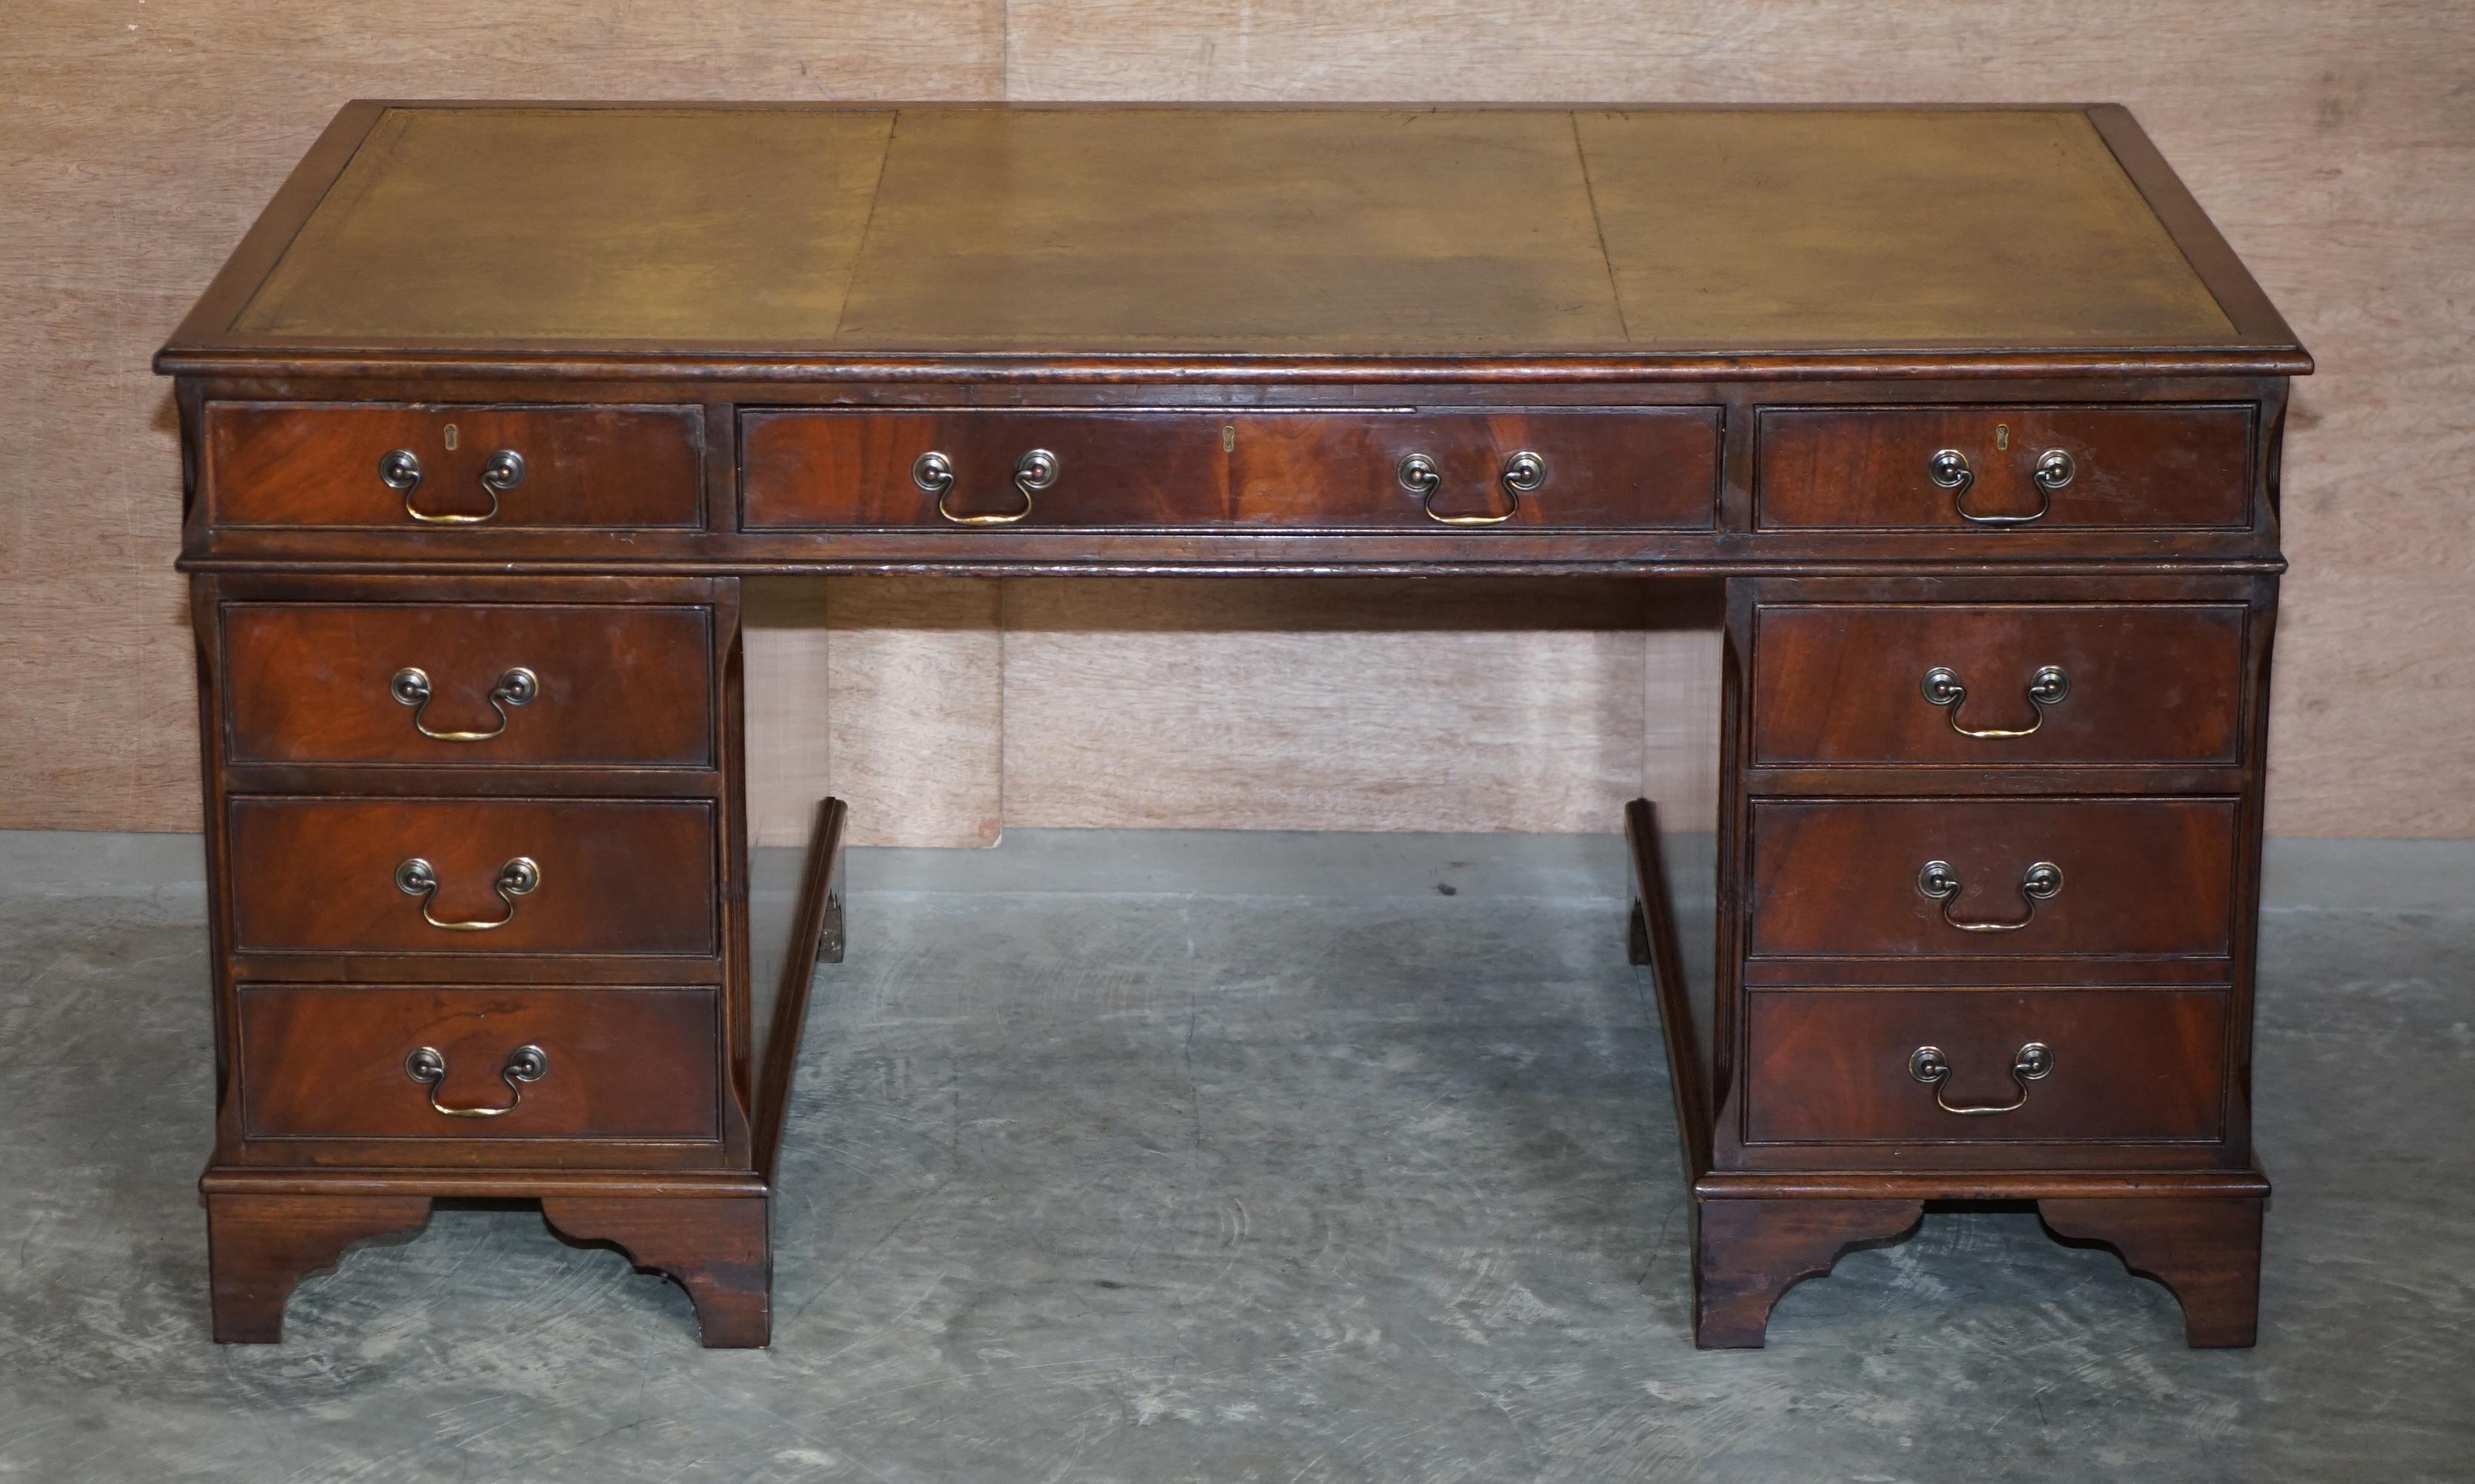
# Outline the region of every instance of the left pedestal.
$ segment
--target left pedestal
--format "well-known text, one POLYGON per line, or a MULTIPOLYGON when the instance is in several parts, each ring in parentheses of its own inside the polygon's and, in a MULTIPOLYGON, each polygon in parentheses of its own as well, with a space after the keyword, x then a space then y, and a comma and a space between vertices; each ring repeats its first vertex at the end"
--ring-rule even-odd
POLYGON ((293 1285, 359 1240, 421 1227, 437 1198, 531 1199, 566 1236, 612 1245, 689 1290, 709 1346, 763 1346, 769 1337, 771 1170, 809 976, 838 888, 841 806, 820 809, 816 864, 763 1069, 751 1030, 738 583, 724 578, 249 575, 195 579, 217 983, 218 1130, 206 1193, 216 1339, 274 1343, 293 1285))

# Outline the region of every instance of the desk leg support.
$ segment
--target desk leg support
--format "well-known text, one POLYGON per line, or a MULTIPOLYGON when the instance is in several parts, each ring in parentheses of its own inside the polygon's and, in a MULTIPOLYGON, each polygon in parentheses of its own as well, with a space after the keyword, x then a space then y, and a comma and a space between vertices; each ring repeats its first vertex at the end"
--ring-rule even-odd
POLYGON ((544 1219, 557 1231, 575 1240, 617 1246, 640 1269, 665 1274, 685 1287, 698 1315, 704 1348, 765 1348, 770 1342, 771 1257, 767 1197, 697 1198, 548 1197, 541 1202, 544 1219))
POLYGON ((1827 1275, 1845 1253, 1860 1246, 1890 1242, 1912 1230, 1922 1218, 1922 1201, 1751 1199, 1747 1200, 1696 1200, 1695 1341, 1699 1349, 1763 1349, 1769 1315, 1781 1295, 1800 1280, 1827 1275))
POLYGON ((2258 1198, 2118 1198, 2114 1199, 2046 1199, 2038 1204, 2042 1220, 2050 1232, 2070 1245, 2100 1245, 2116 1253, 2132 1274, 2157 1281, 2176 1296, 2185 1313, 2188 1345, 2193 1348, 2249 1348, 2256 1340, 2264 1201, 2258 1198))
POLYGON ((277 1344, 282 1342, 283 1310, 300 1278, 337 1264, 348 1248, 361 1240, 417 1229, 426 1225, 432 1204, 428 1196, 213 1195, 207 1196, 213 1339, 219 1343, 277 1344))

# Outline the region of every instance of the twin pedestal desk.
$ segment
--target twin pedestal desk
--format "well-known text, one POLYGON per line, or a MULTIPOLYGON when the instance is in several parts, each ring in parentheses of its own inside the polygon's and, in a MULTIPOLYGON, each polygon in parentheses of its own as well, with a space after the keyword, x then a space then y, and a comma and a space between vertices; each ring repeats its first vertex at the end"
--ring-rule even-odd
POLYGON ((2253 1342, 2265 1182, 2251 1150, 2249 1057, 2282 422, 2308 355, 2129 115, 2118 107, 1965 109, 988 108, 353 103, 320 137, 159 358, 181 409, 212 888, 218 1125, 205 1190, 218 1340, 275 1341, 293 1283, 361 1237, 420 1225, 436 1197, 538 1198, 550 1223, 682 1281, 714 1347, 768 1342, 772 1189, 810 971, 841 949, 841 805, 822 802, 783 990, 764 1016, 751 990, 739 586, 750 573, 1552 575, 1724 578, 1727 595, 1715 982, 1684 982, 1652 806, 1631 805, 1632 957, 1654 971, 1695 1223, 1698 1342, 1758 1347, 1777 1294, 1944 1200, 2032 1201, 2057 1235, 2105 1244, 2179 1296, 2194 1346, 2253 1342))

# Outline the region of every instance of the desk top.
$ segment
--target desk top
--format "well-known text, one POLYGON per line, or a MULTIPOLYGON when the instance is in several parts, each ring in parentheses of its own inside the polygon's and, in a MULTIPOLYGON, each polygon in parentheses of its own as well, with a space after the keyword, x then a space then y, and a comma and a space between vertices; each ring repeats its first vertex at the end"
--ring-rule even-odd
POLYGON ((706 372, 804 363, 817 374, 930 373, 970 361, 1057 375, 1421 359, 1520 368, 1556 361, 1707 375, 1713 357, 1833 358, 1859 374, 1995 353, 2106 370, 2164 361, 2207 372, 2308 370, 2293 336, 2130 117, 2121 109, 1586 109, 355 104, 340 113, 159 362, 176 372, 405 355, 704 362, 706 372))

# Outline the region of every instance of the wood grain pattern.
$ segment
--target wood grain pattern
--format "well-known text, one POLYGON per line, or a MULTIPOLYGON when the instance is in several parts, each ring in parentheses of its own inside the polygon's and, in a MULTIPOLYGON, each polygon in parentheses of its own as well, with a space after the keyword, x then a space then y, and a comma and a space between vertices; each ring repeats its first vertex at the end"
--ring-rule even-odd
POLYGON ((1898 1142, 1906 1166, 1931 1164, 1942 1141, 2216 1140, 2224 1131, 2223 1068, 2228 996, 2223 991, 1904 989, 1766 990, 1748 995, 1747 1140, 1754 1142, 1898 1142), (2025 1101, 2012 1113, 1966 1115, 1948 1113, 1935 1099, 1962 1107, 2012 1105, 2023 1089, 2010 1075, 2016 1051, 2032 1041, 2053 1049, 2053 1070, 2025 1084, 2025 1101), (1937 1088, 1910 1076, 1910 1054, 1927 1044, 1944 1052, 1952 1071, 1937 1088))
MULTIPOLYGON (((251 1139, 334 1138, 394 1140, 395 1163, 434 1164, 436 1140, 644 1139, 719 1141, 719 992, 706 987, 404 987, 352 985, 248 985, 239 990, 238 1041, 245 1131, 251 1139), (502 1075, 508 1054, 529 1043, 547 1053, 547 1071, 535 1083, 512 1083, 502 1075), (440 1052, 446 1069, 434 1090, 408 1077, 404 1058, 423 1045, 440 1052), (449 1117, 431 1107, 431 1098, 447 1107, 508 1108, 497 1116, 449 1117)), ((556 1156, 529 1147, 514 1157, 531 1165, 556 1156)))
POLYGON ((224 708, 229 761, 396 763, 485 767, 525 764, 712 766, 716 759, 712 611, 702 607, 588 604, 453 605, 327 602, 233 602, 218 614, 225 648, 224 708), (419 669, 429 684, 425 701, 406 706, 390 688, 404 668, 419 669), (519 704, 502 690, 504 675, 518 668, 534 676, 534 691, 519 704))
POLYGON ((702 450, 698 411, 685 407, 299 407, 210 401, 206 407, 209 516, 216 523, 418 528, 418 516, 462 517, 477 523, 453 526, 483 549, 495 531, 528 527, 699 527, 703 518, 698 487, 702 450), (486 462, 502 450, 524 459, 522 481, 495 499, 482 478, 486 462), (414 454, 421 474, 408 492, 389 487, 379 472, 380 460, 394 450, 414 454))
POLYGON ((421 1227, 430 1214, 431 1199, 428 1194, 346 1197, 320 1195, 209 1195, 206 1198, 210 1253, 212 1333, 217 1343, 281 1343, 285 1303, 301 1277, 333 1266, 356 1241, 421 1227))
POLYGON ((1936 765, 1982 768, 2031 764, 2235 763, 2241 758, 2245 610, 2241 604, 1910 604, 1850 605, 1775 603, 1757 608, 1751 685, 1752 765, 1936 765), (1928 700, 1922 680, 1936 668, 1952 670, 1964 693, 1948 706, 1928 700), (2073 687, 2049 706, 2028 694, 2038 673, 2057 668, 2073 687), (1962 728, 2027 735, 1964 736, 1962 728))
POLYGON ((1762 800, 1752 808, 1749 954, 1758 957, 1917 955, 1929 958, 2046 956, 2218 956, 2232 951, 2237 804, 2227 799, 2022 799, 1994 800, 1762 800), (1947 901, 1925 897, 1917 880, 1928 860, 1946 861, 1962 885, 1947 901), (2025 871, 2039 861, 2060 867, 2062 888, 2044 901, 2028 902, 2022 886, 2025 871), (1952 924, 2022 923, 2017 930, 1967 931, 1952 924))
POLYGON ((2248 1348, 2256 1343, 2264 1199, 2252 1198, 2207 1200, 2141 1200, 2047 1198, 2039 1202, 2040 1218, 2058 1236, 2113 1249, 2132 1273, 2160 1282, 2175 1295, 2185 1310, 2188 1344, 2193 1348, 2248 1348))
POLYGON ((714 806, 705 801, 368 799, 244 796, 232 801, 229 823, 236 884, 231 939, 237 950, 488 954, 596 953, 709 955, 717 950, 718 822, 714 806), (537 860, 540 883, 511 898, 493 889, 504 863, 519 857, 537 860), (394 876, 399 862, 416 857, 431 863, 437 890, 424 897, 400 891, 394 876), (504 926, 487 931, 443 931, 424 919, 425 910, 444 922, 502 921, 504 926))
MULTIPOLYGON (((2475 522, 2461 472, 2475 455, 2475 367, 2460 352, 2475 331, 2475 116, 2462 101, 2475 43, 2453 0, 2237 10, 2189 0, 2057 9, 2010 0, 1975 9, 1804 0, 1786 8, 1582 0, 1553 14, 1386 0, 1338 11, 1285 0, 1236 7, 1208 0, 956 0, 922 6, 735 0, 696 11, 611 10, 578 0, 331 6, 271 0, 237 11, 154 4, 141 12, 32 0, 0 37, 0 188, 15 227, 0 242, 0 475, 13 491, 74 488, 78 520, 31 498, 0 502, 0 825, 194 830, 198 780, 184 599, 168 563, 177 543, 173 413, 145 360, 339 99, 357 94, 502 96, 1450 98, 1826 101, 2120 98, 2132 106, 2320 359, 2323 375, 2296 384, 2285 467, 2285 542, 2297 566, 2286 585, 2269 825, 2282 834, 2468 836, 2475 822, 2475 693, 2458 685, 2475 594, 2475 522), (2432 744, 2415 762, 2384 739, 2413 733, 2432 744)), ((1000 788, 993 763, 966 782, 906 781, 921 820, 983 817, 1000 788)), ((812 738, 818 701, 804 685, 751 690, 751 725, 812 738)), ((1662 720, 1707 714, 1710 698, 1660 686, 1644 701, 1655 770, 1662 720)), ((902 701, 851 732, 908 748, 902 701)), ((819 791, 805 787, 768 841, 796 843, 819 791)), ((907 836, 854 798, 854 828, 924 842, 957 834, 907 836)), ((1338 640, 1311 657, 1336 676, 1356 660, 1338 640)), ((1584 716, 1615 703, 1580 693, 1557 702, 1584 716)))
POLYGON ((1718 408, 1696 406, 1619 409, 1309 413, 1010 412, 965 409, 920 413, 762 410, 742 416, 744 525, 749 528, 916 526, 947 531, 956 516, 1021 515, 1018 529, 1200 526, 1434 530, 1434 518, 1501 517, 1503 529, 1706 529, 1714 525, 1720 424, 1718 408), (1502 482, 1508 460, 1522 450, 1539 454, 1546 472, 1534 491, 1510 500, 1502 482), (1439 485, 1426 503, 1399 480, 1401 460, 1421 453, 1434 462, 1439 485), (1017 460, 1034 449, 1053 454, 1054 481, 1027 492, 1013 479, 1017 460), (934 450, 950 461, 953 484, 940 496, 915 478, 916 461, 934 450))
POLYGON ((764 1348, 771 1340, 770 1200, 763 1197, 706 1199, 606 1197, 561 1195, 543 1198, 543 1216, 551 1227, 575 1240, 609 1242, 623 1250, 639 1268, 666 1274, 687 1290, 697 1311, 704 1348, 764 1348))
POLYGON ((1699 1349, 1763 1349, 1769 1316, 1779 1297, 1800 1280, 1827 1275, 1842 1255, 1859 1245, 1884 1243, 1913 1229, 1922 1218, 1923 1203, 1915 1200, 1721 1201, 1697 1202, 1695 1244, 1695 1342, 1699 1349))
MULTIPOLYGON (((1971 518, 2030 522, 2035 528, 2242 526, 2249 523, 2253 414, 2251 407, 2040 407, 1997 405, 1962 408, 1764 409, 1756 417, 1755 523, 1758 528, 1972 529, 1971 518), (1970 471, 1964 489, 1941 489, 1927 474, 1928 458, 1945 448, 1961 453, 1970 471), (2069 482, 2048 494, 2031 479, 2042 456, 2056 450, 2073 461, 2069 482)), ((1996 541, 2006 531, 1975 526, 1996 541)))

